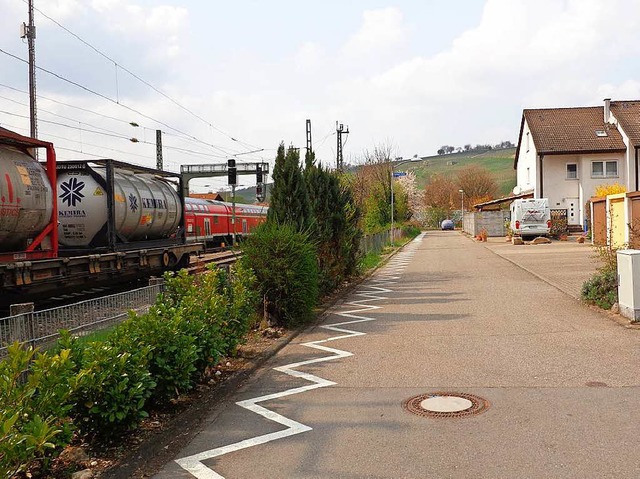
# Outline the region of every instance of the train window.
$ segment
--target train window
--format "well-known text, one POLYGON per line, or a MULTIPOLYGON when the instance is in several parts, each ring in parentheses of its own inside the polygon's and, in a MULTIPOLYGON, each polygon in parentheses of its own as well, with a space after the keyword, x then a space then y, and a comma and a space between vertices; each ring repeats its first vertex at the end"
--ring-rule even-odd
POLYGON ((214 214, 213 219, 214 224, 219 224, 219 218, 216 214, 215 216, 214 214))
POLYGON ((247 220, 242 219, 242 228, 243 234, 244 234, 248 233, 247 220))
POLYGON ((191 223, 187 225, 187 232, 189 233, 193 233, 193 223, 192 225, 191 223))
POLYGON ((192 210, 192 206, 191 204, 187 204, 186 203, 185 208, 187 211, 191 211, 192 210))
POLYGON ((204 223, 205 231, 205 235, 207 236, 211 235, 210 219, 209 218, 205 218, 204 223))

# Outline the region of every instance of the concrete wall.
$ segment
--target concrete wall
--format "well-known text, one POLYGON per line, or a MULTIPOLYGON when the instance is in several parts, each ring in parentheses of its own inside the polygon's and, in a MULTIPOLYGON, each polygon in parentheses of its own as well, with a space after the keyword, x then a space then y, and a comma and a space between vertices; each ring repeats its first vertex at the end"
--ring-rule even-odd
POLYGON ((464 213, 463 231, 473 236, 478 235, 483 228, 487 230, 488 236, 493 237, 498 237, 505 236, 506 234, 505 222, 509 219, 510 214, 508 210, 501 210, 499 211, 467 212, 464 213))

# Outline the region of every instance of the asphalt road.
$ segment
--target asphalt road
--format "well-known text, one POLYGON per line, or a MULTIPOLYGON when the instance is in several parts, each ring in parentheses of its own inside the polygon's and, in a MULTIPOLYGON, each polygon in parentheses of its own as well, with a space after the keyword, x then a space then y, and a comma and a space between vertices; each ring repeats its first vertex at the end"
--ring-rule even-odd
POLYGON ((306 331, 267 363, 236 395, 213 410, 202 431, 155 478, 462 478, 561 477, 628 478, 640 476, 636 448, 640 431, 640 408, 636 407, 640 391, 640 331, 627 329, 526 270, 456 232, 430 232, 415 241, 329 313, 322 324, 306 331), (436 392, 468 393, 486 399, 490 405, 484 413, 460 418, 428 418, 409 413, 401 406, 409 397, 436 392))

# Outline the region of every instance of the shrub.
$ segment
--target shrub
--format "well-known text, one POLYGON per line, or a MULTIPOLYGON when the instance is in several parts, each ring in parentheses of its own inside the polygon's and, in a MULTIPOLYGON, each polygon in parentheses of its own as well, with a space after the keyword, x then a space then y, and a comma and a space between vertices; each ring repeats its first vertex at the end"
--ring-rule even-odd
POLYGON ((71 408, 69 400, 72 390, 73 365, 70 358, 70 351, 64 350, 57 354, 40 353, 31 348, 26 349, 16 342, 8 348, 8 355, 0 364, 0 477, 9 478, 37 462, 46 469, 49 459, 63 448, 70 441, 72 429, 68 414, 71 408))
POLYGON ((421 229, 417 226, 413 224, 409 223, 401 225, 401 228, 404 236, 408 238, 414 238, 418 236, 421 232, 421 229))
POLYGON ((188 329, 186 320, 177 312, 171 316, 162 314, 161 310, 153 309, 148 313, 140 316, 133 314, 129 320, 116 329, 111 342, 118 344, 125 341, 131 344, 146 345, 149 349, 149 371, 156 385, 154 391, 153 400, 160 403, 177 396, 182 392, 188 391, 193 387, 198 357, 198 349, 195 338, 188 329))
POLYGON ((174 277, 167 276, 167 295, 160 299, 157 307, 168 308, 179 312, 189 322, 188 326, 197 339, 198 346, 204 357, 217 359, 220 355, 225 355, 233 353, 256 319, 256 312, 260 297, 256 287, 256 279, 251 269, 245 265, 238 263, 228 273, 224 270, 213 267, 196 278, 187 276, 183 271, 174 277))
POLYGON ((279 225, 273 222, 267 222, 259 227, 243 244, 244 256, 241 260, 253 269, 268 312, 280 324, 289 326, 307 321, 312 316, 312 310, 318 300, 318 268, 316 251, 307 234, 298 232, 290 225, 279 225))
POLYGON ((121 343, 115 344, 112 340, 88 343, 82 353, 83 359, 81 368, 76 379, 74 394, 76 424, 83 432, 92 433, 97 435, 113 433, 117 434, 135 428, 141 419, 148 416, 145 410, 145 404, 151 395, 155 386, 149 370, 150 347, 134 343, 123 336, 113 336, 121 343))
POLYGON ((590 304, 594 304, 603 309, 609 309, 618 301, 617 292, 617 274, 616 269, 606 268, 601 269, 583 284, 581 295, 584 300, 590 304))

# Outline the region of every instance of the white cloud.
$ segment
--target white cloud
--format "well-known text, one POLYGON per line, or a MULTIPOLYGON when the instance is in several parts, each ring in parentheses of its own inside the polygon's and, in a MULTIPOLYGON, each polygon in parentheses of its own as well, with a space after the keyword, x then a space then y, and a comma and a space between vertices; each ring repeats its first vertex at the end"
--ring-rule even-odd
POLYGON ((371 58, 394 49, 405 41, 406 37, 406 32, 403 22, 403 16, 401 11, 397 8, 393 7, 376 10, 368 10, 363 13, 363 22, 361 27, 358 32, 351 36, 343 48, 343 54, 349 59, 354 59, 371 58))
POLYGON ((33 5, 58 21, 64 21, 86 11, 85 5, 81 2, 77 0, 39 0, 33 5))
POLYGON ((178 56, 182 48, 182 40, 187 31, 189 24, 189 14, 186 8, 167 5, 160 5, 147 8, 137 4, 130 3, 126 0, 92 0, 91 6, 101 14, 107 28, 126 36, 138 39, 143 38, 149 43, 154 45, 151 55, 152 60, 159 61, 178 56))
POLYGON ((313 42, 305 42, 298 50, 295 59, 296 69, 301 73, 313 73, 318 71, 326 62, 326 53, 320 44, 313 42))

